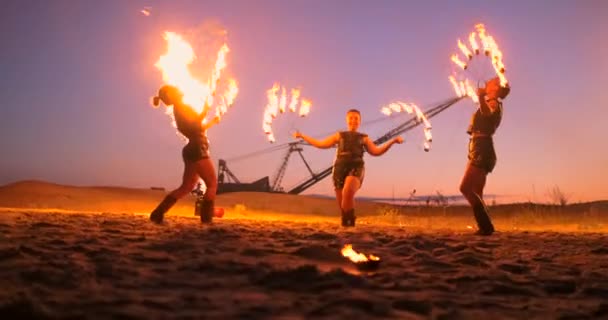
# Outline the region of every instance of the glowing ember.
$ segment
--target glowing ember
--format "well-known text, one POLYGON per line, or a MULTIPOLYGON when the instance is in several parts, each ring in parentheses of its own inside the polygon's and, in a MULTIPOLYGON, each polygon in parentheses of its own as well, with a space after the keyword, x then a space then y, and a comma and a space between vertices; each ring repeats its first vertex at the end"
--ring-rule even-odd
POLYGON ((432 142, 431 125, 424 113, 420 109, 416 104, 410 104, 398 101, 390 104, 381 108, 381 112, 389 117, 393 113, 406 112, 409 114, 415 114, 418 121, 424 123, 424 131, 425 137, 424 148, 425 152, 430 150, 430 143, 432 142))
POLYGON ((303 117, 307 116, 310 111, 312 104, 310 100, 304 99, 300 99, 300 89, 291 89, 291 96, 289 99, 287 92, 288 92, 286 88, 277 83, 274 83, 272 88, 267 91, 267 99, 268 101, 264 111, 262 128, 267 137, 268 141, 272 143, 276 141, 272 129, 272 123, 277 116, 286 112, 287 110, 293 113, 297 112, 299 116, 303 117), (279 90, 282 92, 279 98, 279 90), (298 111, 298 103, 299 104, 299 110, 298 111), (289 106, 287 103, 289 100, 289 106))
MULTIPOLYGON (((206 104, 215 111, 214 117, 218 117, 226 113, 228 108, 233 105, 238 93, 238 88, 236 80, 232 79, 228 79, 225 84, 221 84, 221 77, 223 70, 227 67, 226 56, 229 51, 229 47, 225 44, 219 49, 214 67, 207 83, 204 82, 194 77, 189 68, 196 59, 196 55, 190 43, 184 39, 181 35, 173 32, 164 32, 164 38, 167 43, 167 52, 159 58, 155 65, 162 73, 163 81, 167 84, 177 87, 183 94, 183 102, 188 105, 197 113, 201 113, 206 104), (215 94, 219 86, 223 89, 223 93, 215 94)), ((202 120, 203 124, 207 122, 211 115, 208 115, 202 120)), ((172 110, 167 107, 167 113, 172 115, 172 110)))
POLYGON ((150 16, 151 12, 151 7, 145 7, 139 12, 141 13, 145 16, 150 16))

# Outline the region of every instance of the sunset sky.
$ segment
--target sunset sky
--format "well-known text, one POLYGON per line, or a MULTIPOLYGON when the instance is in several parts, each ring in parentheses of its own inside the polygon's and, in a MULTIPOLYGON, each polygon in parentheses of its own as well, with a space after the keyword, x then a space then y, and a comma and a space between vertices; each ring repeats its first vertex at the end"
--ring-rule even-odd
MULTIPOLYGON (((292 141, 288 131, 298 128, 307 134, 319 137, 345 128, 345 111, 358 107, 365 121, 382 118, 380 107, 396 100, 414 102, 426 109, 455 95, 447 78, 454 69, 449 56, 457 51, 456 39, 466 37, 476 23, 483 23, 501 47, 512 91, 504 104, 504 118, 494 138, 499 162, 489 178, 486 192, 497 195, 496 201, 545 201, 548 190, 556 185, 571 196, 571 201, 608 200, 608 1, 339 1, 333 0, 291 1, 49 1, 3 0, 0 15, 0 91, 2 98, 0 122, 0 185, 30 178, 64 184, 139 187, 161 186, 170 189, 178 187, 182 176, 181 142, 163 109, 153 109, 148 102, 162 84, 161 74, 153 65, 166 50, 163 31, 186 34, 204 25, 215 24, 227 30, 228 72, 239 81, 240 91, 235 103, 219 125, 209 131, 213 160, 228 159, 228 166, 243 181, 252 181, 267 175, 274 177, 284 155, 284 150, 232 162, 232 158, 271 147, 261 128, 267 90, 277 81, 289 88, 301 87, 302 95, 312 100, 313 106, 308 118, 280 117, 275 122, 276 145, 292 141), (150 6, 149 17, 139 11, 150 6)), ((466 162, 468 137, 465 131, 475 105, 466 99, 432 119, 434 141, 431 152, 422 151, 422 128, 417 128, 403 135, 407 142, 397 145, 382 157, 366 156, 366 178, 358 196, 405 197, 415 188, 418 194, 456 194, 466 162)), ((330 165, 335 151, 305 148, 304 155, 314 171, 321 171, 330 165)), ((287 189, 306 178, 307 172, 299 157, 293 155, 282 185, 287 189)), ((407 117, 360 128, 374 139, 400 123, 407 117)), ((305 194, 333 194, 330 178, 309 189, 305 194)))

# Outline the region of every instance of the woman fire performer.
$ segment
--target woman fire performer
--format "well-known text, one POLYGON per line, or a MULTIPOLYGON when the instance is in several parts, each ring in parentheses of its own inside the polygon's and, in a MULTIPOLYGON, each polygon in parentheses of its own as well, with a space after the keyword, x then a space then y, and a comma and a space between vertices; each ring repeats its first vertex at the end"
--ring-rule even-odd
POLYGON ((214 204, 217 188, 217 179, 214 166, 209 154, 209 143, 206 134, 207 129, 219 122, 218 116, 205 125, 202 121, 206 116, 209 106, 205 106, 200 114, 196 112, 188 105, 183 102, 183 94, 175 86, 165 85, 158 90, 158 96, 153 97, 153 103, 156 108, 161 100, 167 106, 173 105, 173 114, 178 131, 188 139, 188 143, 182 150, 182 156, 185 166, 181 185, 166 196, 160 204, 151 213, 150 220, 158 224, 162 223, 164 215, 178 200, 192 191, 201 177, 206 185, 206 191, 204 195, 200 217, 201 223, 211 223, 214 211, 214 204))
POLYGON ((478 226, 477 235, 491 235, 494 231, 494 227, 488 214, 488 211, 483 200, 483 192, 486 182, 486 177, 494 168, 497 160, 492 137, 496 131, 501 121, 502 115, 502 100, 510 93, 510 86, 501 86, 499 78, 497 77, 486 82, 485 88, 479 88, 477 93, 479 97, 479 107, 472 116, 471 122, 467 132, 470 136, 467 166, 460 185, 460 190, 471 206, 478 226))
POLYGON ((354 198, 355 194, 360 188, 364 178, 364 167, 363 154, 365 150, 370 154, 374 156, 379 156, 385 153, 395 143, 403 143, 403 138, 397 137, 380 146, 376 146, 367 134, 361 133, 357 131, 361 122, 361 116, 359 111, 355 109, 350 109, 346 115, 347 131, 338 132, 320 141, 305 135, 298 131, 293 134, 294 138, 299 138, 316 147, 324 149, 337 145, 337 151, 333 166, 333 180, 337 202, 341 210, 341 216, 342 226, 347 227, 355 226, 354 198))

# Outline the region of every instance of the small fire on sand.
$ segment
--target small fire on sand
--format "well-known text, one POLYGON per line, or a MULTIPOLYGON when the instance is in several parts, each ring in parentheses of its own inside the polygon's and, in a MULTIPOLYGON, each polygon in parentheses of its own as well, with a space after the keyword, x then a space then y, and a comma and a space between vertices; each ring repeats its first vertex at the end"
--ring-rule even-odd
POLYGON ((351 244, 346 244, 341 251, 342 255, 347 258, 353 263, 354 263, 357 268, 362 271, 372 271, 378 269, 381 259, 376 256, 371 254, 367 255, 363 253, 359 253, 353 249, 351 244))

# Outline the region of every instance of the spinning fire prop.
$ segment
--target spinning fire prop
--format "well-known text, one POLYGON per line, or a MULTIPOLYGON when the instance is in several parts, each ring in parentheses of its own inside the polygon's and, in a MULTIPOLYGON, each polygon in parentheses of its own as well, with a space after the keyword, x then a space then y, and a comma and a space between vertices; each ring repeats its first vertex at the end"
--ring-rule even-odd
MULTIPOLYGON (((470 48, 459 39, 457 44, 465 59, 461 59, 458 53, 453 54, 451 57, 452 62, 462 71, 467 71, 474 60, 484 57, 489 57, 493 68, 493 72, 500 80, 501 87, 506 87, 508 84, 505 74, 506 70, 503 61, 503 54, 494 38, 486 32, 484 24, 477 24, 475 27, 476 31, 472 32, 468 37, 470 48), (479 55, 483 51, 484 55, 479 55), (479 45, 478 38, 481 43, 479 45)), ((460 97, 469 96, 475 103, 479 103, 477 93, 471 83, 473 80, 464 75, 460 76, 458 80, 452 74, 449 78, 457 95, 460 97)))
POLYGON ((275 118, 280 114, 285 113, 287 109, 291 112, 295 113, 298 112, 299 116, 303 117, 307 116, 310 111, 311 103, 308 99, 300 99, 300 89, 291 89, 291 98, 289 104, 287 104, 288 99, 286 88, 277 83, 275 83, 272 88, 267 91, 268 103, 264 110, 263 129, 270 143, 276 142, 272 128, 272 124, 275 118), (281 89, 281 96, 277 95, 281 89), (300 103, 299 110, 298 109, 298 103, 300 103))
MULTIPOLYGON (((168 84, 177 87, 183 94, 183 101, 188 105, 193 108, 195 112, 201 113, 206 105, 208 110, 214 108, 214 113, 211 117, 209 113, 201 122, 206 123, 212 118, 220 119, 234 103, 234 101, 238 93, 238 86, 236 80, 230 78, 222 82, 222 73, 227 66, 226 57, 229 51, 228 45, 223 44, 217 54, 217 58, 208 80, 205 82, 201 81, 193 76, 189 68, 196 58, 196 55, 191 45, 179 34, 172 32, 165 32, 164 38, 167 42, 167 52, 159 58, 155 65, 162 73, 163 81, 168 84)), ((168 107, 167 112, 172 118, 175 126, 173 117, 172 108, 168 107)))
POLYGON ((341 251, 342 255, 347 258, 353 263, 354 263, 357 268, 362 271, 372 271, 378 269, 381 259, 378 257, 371 254, 367 255, 362 253, 358 253, 353 249, 351 244, 346 244, 341 251))
POLYGON ((388 116, 389 116, 394 112, 401 112, 405 111, 409 114, 415 113, 417 121, 424 123, 424 133, 425 135, 424 150, 428 152, 430 150, 432 139, 432 135, 431 131, 432 127, 430 122, 425 115, 418 106, 412 103, 408 104, 403 102, 398 102, 390 103, 390 104, 381 108, 381 112, 388 116))

